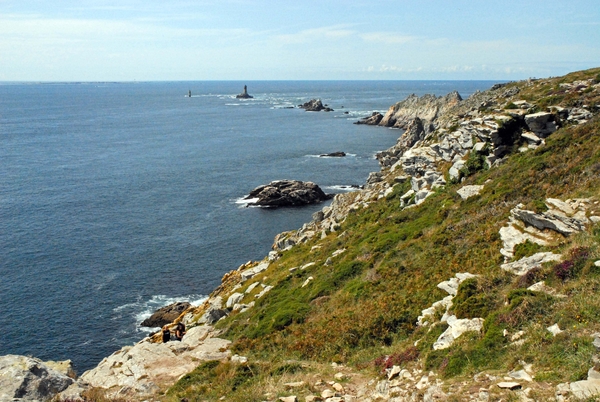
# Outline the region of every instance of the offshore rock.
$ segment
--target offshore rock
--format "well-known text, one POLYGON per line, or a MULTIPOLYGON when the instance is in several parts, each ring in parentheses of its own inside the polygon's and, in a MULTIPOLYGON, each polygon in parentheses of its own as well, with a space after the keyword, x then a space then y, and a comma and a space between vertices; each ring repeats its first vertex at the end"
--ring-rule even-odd
POLYGON ((322 101, 319 99, 313 99, 301 105, 299 105, 299 109, 300 107, 306 111, 316 112, 320 111, 324 111, 329 112, 334 110, 330 108, 325 105, 323 105, 322 101))
POLYGON ((338 152, 334 152, 325 154, 318 155, 321 157, 345 157, 346 155, 346 153, 342 151, 336 151, 338 152))
POLYGON ((253 190, 245 199, 251 201, 250 205, 254 205, 271 207, 298 206, 312 204, 331 199, 333 195, 324 193, 319 186, 314 183, 291 180, 282 180, 278 181, 274 181, 266 185, 260 186, 253 190))
POLYGON ((192 305, 186 302, 177 302, 161 308, 157 310, 148 318, 143 321, 140 325, 146 327, 161 327, 172 322, 176 319, 185 311, 192 305))
POLYGON ((52 399, 55 395, 64 390, 72 384, 74 380, 68 376, 54 369, 39 359, 29 357, 14 355, 0 356, 0 401, 11 401, 15 400, 24 401, 46 401, 52 399))

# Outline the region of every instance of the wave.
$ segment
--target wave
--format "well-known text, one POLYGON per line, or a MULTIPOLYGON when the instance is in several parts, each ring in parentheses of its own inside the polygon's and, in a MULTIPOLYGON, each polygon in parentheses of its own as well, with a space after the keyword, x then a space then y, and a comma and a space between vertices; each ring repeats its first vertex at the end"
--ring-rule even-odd
POLYGON ((326 190, 341 191, 345 191, 350 192, 359 190, 362 187, 358 185, 333 185, 329 186, 324 186, 323 189, 326 190))
MULTIPOLYGON (((112 317, 112 320, 118 320, 126 316, 133 318, 138 326, 142 321, 151 316, 154 312, 160 308, 167 306, 176 302, 188 302, 194 306, 200 306, 208 297, 204 295, 192 294, 192 295, 172 297, 174 296, 158 295, 153 296, 148 300, 144 300, 140 297, 135 303, 130 303, 114 308, 113 311, 116 315, 112 317)), ((140 328, 137 330, 144 332, 148 332, 149 328, 140 328)))

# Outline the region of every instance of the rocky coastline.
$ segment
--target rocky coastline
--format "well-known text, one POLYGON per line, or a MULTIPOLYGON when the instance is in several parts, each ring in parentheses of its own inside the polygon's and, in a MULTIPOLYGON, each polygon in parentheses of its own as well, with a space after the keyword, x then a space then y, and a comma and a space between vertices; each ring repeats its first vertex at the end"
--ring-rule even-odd
MULTIPOLYGON (((109 397, 142 400, 158 395, 203 361, 226 360, 234 364, 245 364, 248 360, 229 351, 231 341, 220 337, 223 333, 212 326, 222 318, 250 310, 274 288, 263 275, 287 251, 316 239, 323 239, 332 233, 343 239, 345 233, 339 233, 340 226, 352 213, 370 208, 380 200, 393 196, 400 186, 410 183, 409 190, 399 195, 401 209, 416 208, 449 182, 460 183, 469 173, 475 159, 491 169, 502 165, 517 145, 517 152, 529 152, 545 145, 545 140, 563 125, 580 125, 586 123, 600 112, 598 106, 555 106, 542 109, 531 100, 519 99, 519 86, 496 85, 488 91, 479 92, 464 100, 456 91, 442 97, 412 95, 390 107, 384 115, 376 113, 356 123, 403 129, 395 146, 376 154, 382 169, 370 175, 364 188, 353 192, 335 195, 331 204, 316 213, 302 228, 276 235, 271 253, 261 261, 251 261, 224 275, 222 281, 202 306, 187 306, 176 312, 168 325, 172 328, 181 321, 188 326, 188 333, 182 342, 161 343, 159 334, 144 339, 135 345, 123 348, 105 359, 95 368, 83 374, 75 381, 67 370, 51 369, 52 364, 33 359, 25 364, 25 373, 48 373, 26 381, 29 387, 0 382, 0 398, 15 398, 47 400, 59 393, 59 400, 78 401, 90 389, 102 389, 109 397), (39 385, 38 377, 47 379, 45 385, 39 385), (42 389, 50 390, 44 396, 40 393, 42 389)), ((481 373, 469 380, 451 383, 435 372, 390 363, 380 378, 367 378, 348 367, 334 363, 331 381, 315 383, 306 401, 441 401, 457 395, 462 399, 482 402, 506 397, 506 392, 514 392, 518 400, 532 401, 531 392, 548 392, 556 401, 571 401, 600 395, 600 374, 595 366, 587 367, 585 379, 559 384, 534 382, 535 368, 516 362, 514 371, 494 374, 481 373)), ((562 260, 561 254, 539 253, 512 262, 516 246, 527 241, 542 246, 553 244, 559 239, 580 233, 600 221, 598 199, 558 199, 549 197, 543 200, 543 211, 534 211, 521 204, 513 208, 499 232, 504 260, 500 269, 516 277, 523 276, 545 262, 562 260)), ((465 333, 482 331, 483 318, 459 319, 451 311, 461 283, 478 276, 462 270, 436 285, 446 296, 429 306, 424 306, 416 326, 427 328, 443 322, 447 327, 432 346, 436 350, 446 350, 465 333)), ((294 189, 284 205, 302 205, 306 198, 306 189, 298 190, 294 181, 277 181, 253 190, 247 198, 269 200, 257 201, 257 205, 282 206, 282 189, 294 189)), ((19 377, 14 368, 21 357, 0 357, 0 380, 19 377)), ((600 93, 600 84, 592 80, 568 82, 564 91, 600 93)), ((456 196, 466 201, 487 188, 484 184, 461 186, 456 196)), ((340 247, 321 264, 329 267, 347 251, 340 247)), ((529 290, 556 295, 554 290, 539 282, 529 290)), ((590 339, 600 357, 600 333, 589 333, 590 339)), ((288 383, 281 387, 289 391, 306 388, 306 383, 288 383)), ((318 196, 317 202, 330 198, 313 183, 308 183, 318 196)), ((318 261, 291 268, 290 273, 310 270, 318 261)), ((270 400, 297 401, 297 396, 264 398, 270 400)), ((524 334, 510 333, 504 335, 516 343, 524 334)), ((558 326, 548 330, 554 336, 562 331, 558 326)), ((309 276, 303 286, 309 286, 313 276, 309 276)))

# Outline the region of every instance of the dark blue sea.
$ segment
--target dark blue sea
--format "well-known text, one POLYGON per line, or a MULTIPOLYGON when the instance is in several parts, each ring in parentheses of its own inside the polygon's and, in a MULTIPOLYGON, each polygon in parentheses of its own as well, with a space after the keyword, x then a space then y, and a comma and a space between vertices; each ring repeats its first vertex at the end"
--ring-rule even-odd
POLYGON ((476 90, 488 89, 494 82, 470 81, 337 81, 227 82, 91 83, 0 83, 0 327, 2 331, 0 354, 31 355, 46 360, 72 359, 79 374, 122 346, 136 342, 152 331, 138 324, 155 309, 175 301, 201 302, 219 283, 223 274, 250 260, 259 260, 269 253, 275 234, 300 227, 325 204, 291 209, 248 208, 238 201, 255 187, 281 178, 313 181, 329 192, 341 192, 344 185, 363 184, 370 172, 380 170, 373 154, 394 144, 400 131, 352 124, 356 120, 387 108, 412 93, 444 95, 455 89, 465 98, 476 90), (317 97, 336 111, 311 113, 292 107, 317 97), (236 100, 245 83, 254 99, 236 100), (345 158, 318 158, 318 154, 345 151, 345 158))

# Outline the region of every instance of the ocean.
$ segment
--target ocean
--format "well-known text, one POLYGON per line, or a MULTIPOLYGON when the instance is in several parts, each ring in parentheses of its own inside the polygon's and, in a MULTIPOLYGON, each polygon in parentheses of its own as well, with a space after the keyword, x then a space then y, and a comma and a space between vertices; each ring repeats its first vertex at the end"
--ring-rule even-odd
POLYGON ((280 179, 311 180, 330 193, 346 191, 349 185, 363 185, 370 172, 380 170, 374 154, 393 145, 401 133, 397 130, 351 124, 375 111, 385 112, 388 107, 412 93, 444 95, 455 89, 465 98, 477 90, 486 90, 496 82, 488 81, 213 81, 205 82, 61 83, 0 83, 0 326, 3 336, 0 354, 30 355, 46 360, 72 360, 78 374, 91 368, 120 347, 137 342, 153 330, 138 325, 156 309, 176 301, 200 302, 218 285, 223 274, 250 260, 260 260, 269 253, 275 234, 301 227, 323 204, 293 208, 267 209, 248 207, 240 200, 256 186, 280 179), (333 108, 334 112, 307 112, 295 106, 317 97, 333 108), (341 158, 323 158, 318 155, 342 150, 348 156, 341 158), (246 84, 253 99, 235 99, 246 84))

